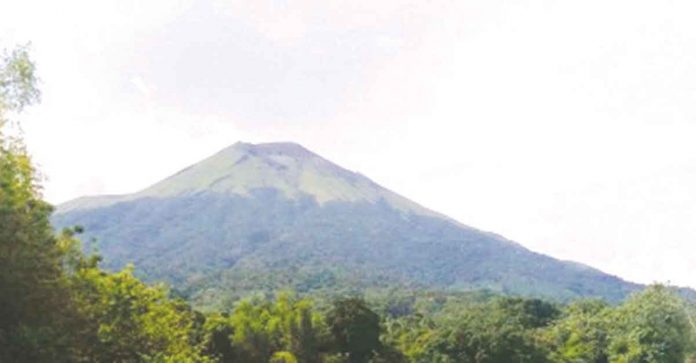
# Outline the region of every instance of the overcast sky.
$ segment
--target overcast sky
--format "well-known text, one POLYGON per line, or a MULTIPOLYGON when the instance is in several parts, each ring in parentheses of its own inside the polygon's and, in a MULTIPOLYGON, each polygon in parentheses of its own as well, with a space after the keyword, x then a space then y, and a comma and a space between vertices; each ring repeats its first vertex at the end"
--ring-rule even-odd
POLYGON ((0 2, 0 48, 30 41, 42 82, 43 102, 22 116, 28 146, 46 177, 45 197, 56 204, 82 195, 135 192, 236 141, 295 141, 330 159, 420 203, 476 227, 498 233, 554 257, 579 261, 636 282, 660 281, 696 287, 696 24, 696 1, 407 0, 283 1, 164 0, 62 1, 7 0, 0 2))

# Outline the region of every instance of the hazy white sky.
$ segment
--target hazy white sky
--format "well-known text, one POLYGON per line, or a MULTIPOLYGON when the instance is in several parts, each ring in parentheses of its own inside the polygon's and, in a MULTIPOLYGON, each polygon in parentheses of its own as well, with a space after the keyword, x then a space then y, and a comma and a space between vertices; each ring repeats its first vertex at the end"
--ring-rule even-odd
POLYGON ((47 177, 45 196, 55 204, 85 194, 134 192, 236 141, 295 141, 350 169, 355 170, 420 203, 475 227, 500 233, 532 249, 563 259, 577 260, 637 282, 661 281, 696 287, 696 101, 696 3, 692 1, 410 0, 282 1, 167 0, 59 1, 13 0, 0 2, 0 47, 30 41, 42 80, 43 102, 22 117, 29 147, 47 177))

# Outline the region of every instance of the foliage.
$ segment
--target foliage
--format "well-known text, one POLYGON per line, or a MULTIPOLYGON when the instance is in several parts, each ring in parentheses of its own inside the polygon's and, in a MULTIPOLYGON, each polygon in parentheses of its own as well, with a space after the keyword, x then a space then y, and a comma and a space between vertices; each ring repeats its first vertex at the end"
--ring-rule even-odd
POLYGON ((502 298, 485 304, 479 304, 472 306, 460 313, 443 329, 434 337, 433 345, 437 353, 444 353, 451 361, 484 363, 511 362, 546 362, 546 354, 544 348, 537 344, 535 337, 536 330, 548 324, 555 314, 555 310, 551 305, 535 300, 529 300, 502 298))
POLYGON ((36 103, 39 99, 40 93, 37 87, 38 80, 35 75, 35 66, 29 56, 29 47, 26 45, 17 48, 10 52, 4 54, 0 60, 0 128, 5 121, 5 112, 10 111, 20 112, 27 106, 36 103))
POLYGON ((692 331, 684 305, 683 301, 665 286, 655 285, 631 297, 628 301, 613 312, 611 340, 609 348, 609 355, 610 361, 619 363, 630 362, 654 362, 679 363, 684 362, 690 343, 690 335, 692 331))
POLYGON ((270 363, 298 363, 297 359, 292 353, 288 352, 275 352, 270 361, 270 363))
POLYGON ((325 346, 322 341, 326 340, 322 318, 313 309, 309 300, 299 299, 288 293, 280 293, 274 302, 258 299, 241 301, 230 315, 211 314, 204 325, 206 353, 222 362, 234 362, 265 363, 270 361, 279 362, 319 362, 325 346))
POLYGON ((214 313, 209 315, 205 318, 205 322, 202 328, 204 335, 203 341, 204 347, 203 351, 205 355, 210 357, 216 361, 223 363, 234 362, 236 357, 235 349, 232 345, 231 337, 234 333, 233 327, 229 320, 229 316, 225 314, 214 313))
POLYGON ((545 333, 545 337, 551 350, 550 357, 552 361, 568 363, 578 362, 599 363, 608 363, 608 351, 610 324, 610 307, 604 302, 597 300, 583 300, 572 304, 566 308, 561 318, 554 322, 545 333))
POLYGON ((5 57, 0 63, 0 292, 0 348, 0 361, 39 359, 43 357, 56 357, 65 354, 63 347, 66 342, 56 325, 64 323, 63 318, 70 315, 67 311, 68 292, 65 288, 62 268, 65 240, 53 234, 49 219, 52 207, 42 200, 36 174, 21 140, 3 135, 3 127, 7 120, 7 111, 19 111, 38 97, 38 92, 34 87, 36 80, 33 73, 33 64, 28 60, 26 48, 19 48, 5 57), (51 348, 45 346, 45 342, 56 342, 51 348))
POLYGON ((347 355, 349 363, 360 363, 367 362, 381 347, 379 338, 380 334, 380 317, 368 308, 366 304, 363 300, 356 298, 349 298, 335 301, 333 307, 327 317, 327 322, 334 339, 334 343, 338 351, 347 355))
POLYGON ((162 288, 148 286, 132 276, 132 269, 127 269, 118 273, 110 274, 93 267, 80 269, 70 278, 73 298, 81 319, 80 340, 86 344, 81 346, 81 359, 86 362, 200 362, 205 360, 198 354, 197 346, 193 340, 193 315, 186 303, 169 300, 166 293, 162 288))

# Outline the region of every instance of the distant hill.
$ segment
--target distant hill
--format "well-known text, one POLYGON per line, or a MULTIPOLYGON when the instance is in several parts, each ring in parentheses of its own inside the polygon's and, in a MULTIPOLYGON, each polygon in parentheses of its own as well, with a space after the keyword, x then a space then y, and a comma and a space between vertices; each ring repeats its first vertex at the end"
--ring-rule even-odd
POLYGON ((294 143, 246 144, 238 143, 142 191, 130 195, 85 197, 58 206, 53 220, 56 227, 79 225, 86 227, 85 241, 96 239, 107 268, 118 268, 133 262, 139 274, 147 279, 167 281, 194 301, 203 304, 214 302, 225 296, 241 296, 258 291, 288 287, 303 291, 349 290, 393 287, 452 290, 487 289, 498 292, 564 299, 580 297, 600 297, 613 301, 619 300, 640 287, 581 264, 561 261, 531 251, 500 236, 471 228, 421 206, 376 184, 366 177, 340 167, 294 143))

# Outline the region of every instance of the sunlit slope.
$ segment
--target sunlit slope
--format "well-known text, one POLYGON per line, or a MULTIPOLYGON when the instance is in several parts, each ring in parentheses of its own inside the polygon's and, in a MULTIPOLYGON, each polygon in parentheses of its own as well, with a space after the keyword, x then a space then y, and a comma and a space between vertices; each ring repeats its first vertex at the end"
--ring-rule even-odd
POLYGON ((260 189, 274 189, 289 199, 296 200, 305 196, 313 197, 320 205, 329 202, 375 202, 384 201, 395 208, 403 211, 426 215, 436 214, 378 185, 360 174, 348 171, 293 143, 271 143, 254 145, 245 143, 237 143, 214 155, 138 193, 121 196, 104 196, 80 198, 59 206, 58 213, 63 213, 75 209, 84 209, 107 206, 115 203, 142 198, 168 198, 186 196, 202 193, 217 193, 229 196, 250 196, 253 191, 260 189))
POLYGON ((251 291, 287 287, 302 291, 400 286, 404 287, 460 290, 486 288, 497 291, 568 299, 581 296, 595 296, 618 300, 637 287, 587 266, 555 260, 530 251, 499 236, 462 225, 427 209, 378 185, 362 175, 348 171, 293 143, 251 144, 238 143, 142 191, 131 195, 83 198, 59 206, 53 222, 59 227, 78 224, 86 227, 85 241, 95 238, 108 266, 116 269, 132 261, 143 276, 169 281, 195 299, 215 299, 227 294, 243 295, 251 291))

